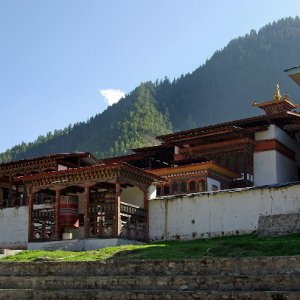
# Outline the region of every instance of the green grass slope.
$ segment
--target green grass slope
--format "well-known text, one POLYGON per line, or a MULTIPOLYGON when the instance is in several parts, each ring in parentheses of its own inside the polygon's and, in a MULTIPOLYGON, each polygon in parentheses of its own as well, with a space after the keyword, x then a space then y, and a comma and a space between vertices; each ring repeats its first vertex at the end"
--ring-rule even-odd
POLYGON ((106 259, 122 260, 127 259, 163 259, 168 260, 191 259, 195 259, 211 257, 244 257, 267 256, 283 256, 300 255, 300 234, 279 237, 259 238, 254 235, 233 236, 207 239, 203 239, 188 241, 168 241, 139 245, 130 245, 106 248, 98 250, 78 252, 59 251, 45 251, 41 250, 27 251, 23 251, 18 254, 1 259, 0 261, 92 261, 106 259))

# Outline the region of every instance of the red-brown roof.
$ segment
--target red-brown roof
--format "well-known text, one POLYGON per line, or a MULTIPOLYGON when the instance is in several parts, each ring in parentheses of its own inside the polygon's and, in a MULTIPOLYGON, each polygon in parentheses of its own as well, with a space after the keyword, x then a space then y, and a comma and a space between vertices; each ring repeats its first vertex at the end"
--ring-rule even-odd
POLYGON ((33 175, 24 176, 17 178, 23 181, 30 185, 37 186, 45 186, 53 184, 80 183, 85 183, 89 181, 100 180, 116 179, 120 177, 120 176, 126 179, 133 179, 137 182, 146 183, 149 185, 151 184, 149 183, 164 180, 158 176, 144 171, 138 168, 132 166, 125 163, 119 162, 121 163, 102 164, 98 164, 90 166, 82 167, 59 171, 45 172, 33 175))
POLYGON ((271 115, 264 115, 247 118, 208 126, 187 130, 165 135, 159 136, 156 138, 166 143, 172 143, 177 142, 183 140, 187 140, 191 138, 195 138, 196 136, 215 135, 219 134, 223 131, 229 131, 227 130, 235 131, 247 129, 251 127, 255 127, 258 129, 259 126, 265 126, 270 124, 270 122, 279 123, 279 121, 285 123, 285 125, 295 122, 295 121, 300 122, 300 114, 296 112, 291 112, 283 112, 271 115))
POLYGON ((11 172, 15 173, 22 172, 20 173, 34 171, 35 169, 46 168, 53 169, 57 164, 65 159, 75 158, 85 160, 89 160, 88 164, 98 163, 98 161, 91 153, 87 152, 78 152, 76 153, 62 153, 43 156, 26 159, 0 164, 0 173, 7 173, 5 172, 11 173, 11 172))

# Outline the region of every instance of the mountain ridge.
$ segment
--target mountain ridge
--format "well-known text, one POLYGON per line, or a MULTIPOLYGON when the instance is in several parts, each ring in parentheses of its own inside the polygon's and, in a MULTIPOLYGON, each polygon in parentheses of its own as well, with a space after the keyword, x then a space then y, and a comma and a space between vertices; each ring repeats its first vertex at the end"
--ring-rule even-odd
POLYGON ((252 101, 262 102, 272 98, 276 83, 280 84, 283 94, 288 91, 292 97, 298 93, 296 85, 291 82, 282 70, 299 64, 300 42, 300 18, 296 17, 282 19, 262 27, 258 32, 251 30, 249 34, 232 40, 221 50, 216 51, 205 63, 192 72, 181 76, 171 82, 167 78, 154 82, 145 82, 141 84, 117 103, 109 107, 103 112, 92 117, 86 122, 79 122, 62 130, 58 130, 40 137, 33 143, 22 143, 0 154, 0 162, 20 159, 62 152, 86 151, 94 153, 98 157, 115 156, 130 153, 129 149, 156 144, 155 136, 181 130, 193 128, 252 116, 259 113, 257 109, 251 106, 252 101))

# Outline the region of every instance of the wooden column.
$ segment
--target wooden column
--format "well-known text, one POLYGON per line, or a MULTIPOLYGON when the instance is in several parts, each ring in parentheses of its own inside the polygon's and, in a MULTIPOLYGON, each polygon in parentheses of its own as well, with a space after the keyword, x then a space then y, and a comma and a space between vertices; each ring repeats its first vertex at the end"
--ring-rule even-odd
POLYGON ((8 207, 14 206, 13 205, 13 197, 12 182, 12 176, 10 173, 9 180, 9 192, 8 203, 8 207))
POLYGON ((60 240, 60 206, 60 191, 61 190, 57 189, 54 191, 56 192, 55 199, 55 214, 54 231, 54 239, 56 240, 60 240))
POLYGON ((90 190, 89 186, 84 186, 84 238, 88 238, 89 236, 89 217, 88 213, 89 197, 89 190, 90 190))
POLYGON ((32 188, 28 188, 28 196, 29 194, 28 201, 28 240, 29 242, 33 240, 33 195, 32 188))
POLYGON ((116 190, 115 193, 115 207, 114 226, 114 235, 115 237, 119 237, 121 233, 121 201, 120 196, 121 190, 120 183, 118 180, 115 185, 116 190))
POLYGON ((28 202, 28 198, 27 189, 25 185, 24 184, 23 192, 24 190, 23 195, 23 201, 22 205, 26 205, 28 202))
POLYGON ((144 192, 144 203, 145 217, 145 241, 149 241, 149 193, 148 189, 146 189, 142 192, 144 192))

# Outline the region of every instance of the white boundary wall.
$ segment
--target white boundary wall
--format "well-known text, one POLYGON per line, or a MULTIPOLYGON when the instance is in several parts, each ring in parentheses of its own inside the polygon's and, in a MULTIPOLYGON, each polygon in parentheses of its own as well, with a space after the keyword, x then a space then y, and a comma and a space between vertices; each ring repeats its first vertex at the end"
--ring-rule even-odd
POLYGON ((5 208, 0 210, 0 248, 26 248, 28 243, 28 206, 19 206, 21 207, 9 208, 5 208))
POLYGON ((278 187, 261 187, 204 193, 158 198, 149 201, 149 227, 151 240, 171 239, 188 239, 215 236, 250 233, 257 230, 259 215, 268 215, 300 212, 300 184, 295 184, 278 187))

